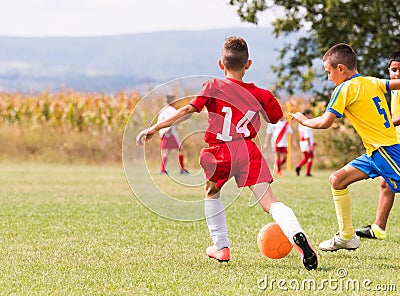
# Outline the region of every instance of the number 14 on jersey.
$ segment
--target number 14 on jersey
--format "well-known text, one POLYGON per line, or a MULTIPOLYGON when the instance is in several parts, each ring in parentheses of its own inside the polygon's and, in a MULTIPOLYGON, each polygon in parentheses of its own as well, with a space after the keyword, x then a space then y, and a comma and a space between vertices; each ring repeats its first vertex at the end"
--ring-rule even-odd
MULTIPOLYGON (((222 129, 222 133, 217 133, 216 138, 225 142, 228 142, 232 140, 232 135, 230 134, 231 130, 232 120, 232 108, 230 107, 225 106, 222 108, 222 112, 225 113, 223 125, 222 129)), ((248 110, 250 111, 247 111, 244 117, 239 120, 235 128, 237 133, 243 134, 244 137, 248 137, 250 134, 248 127, 249 122, 250 122, 256 113, 253 111, 248 110)))

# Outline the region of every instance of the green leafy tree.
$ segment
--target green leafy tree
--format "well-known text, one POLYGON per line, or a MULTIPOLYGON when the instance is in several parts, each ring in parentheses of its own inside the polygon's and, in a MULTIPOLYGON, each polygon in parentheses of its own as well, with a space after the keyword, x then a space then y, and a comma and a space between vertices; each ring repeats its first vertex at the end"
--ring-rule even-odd
MULTIPOLYGON (((287 44, 280 50, 279 59, 279 64, 274 66, 273 70, 278 76, 277 88, 286 91, 291 94, 301 91, 306 92, 313 88, 316 78, 324 76, 321 59, 326 50, 337 43, 348 43, 353 47, 359 57, 358 68, 361 74, 382 77, 387 76, 387 59, 392 52, 400 48, 400 0, 385 1, 381 0, 283 0, 230 0, 228 4, 237 7, 237 13, 243 21, 258 24, 257 16, 259 12, 271 9, 277 9, 281 11, 281 15, 272 22, 275 37, 296 34, 300 36, 295 44, 287 44)), ((327 91, 315 92, 321 95, 327 91)))

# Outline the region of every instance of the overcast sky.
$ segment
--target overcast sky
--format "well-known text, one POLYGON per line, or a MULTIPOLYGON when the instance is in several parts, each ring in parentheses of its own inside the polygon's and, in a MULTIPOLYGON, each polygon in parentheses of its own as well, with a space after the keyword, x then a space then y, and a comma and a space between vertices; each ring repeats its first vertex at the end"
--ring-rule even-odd
MULTIPOLYGON (((170 30, 200 30, 233 27, 256 27, 254 25, 241 22, 234 7, 228 5, 226 0, 86 0, 0 0, 0 35, 13 36, 83 36, 124 34, 170 30)), ((261 14, 259 26, 265 27, 270 25, 272 12, 261 14)))

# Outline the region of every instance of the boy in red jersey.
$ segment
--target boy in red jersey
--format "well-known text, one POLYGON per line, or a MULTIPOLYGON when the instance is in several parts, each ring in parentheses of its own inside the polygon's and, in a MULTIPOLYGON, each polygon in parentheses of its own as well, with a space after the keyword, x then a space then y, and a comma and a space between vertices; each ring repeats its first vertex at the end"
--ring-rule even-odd
POLYGON ((256 144, 251 139, 256 136, 261 124, 260 113, 267 122, 275 123, 284 115, 278 102, 271 92, 257 87, 252 83, 246 83, 241 80, 252 62, 249 58, 247 44, 241 37, 230 37, 225 40, 222 51, 222 57, 219 61, 219 66, 224 72, 225 79, 212 79, 205 82, 201 91, 189 104, 181 108, 172 116, 140 132, 137 137, 136 141, 139 146, 143 145, 144 141, 148 140, 159 130, 186 119, 190 113, 199 112, 206 106, 208 112, 208 125, 204 139, 209 146, 201 150, 200 162, 207 179, 205 186, 205 211, 208 228, 214 245, 207 248, 206 252, 208 256, 221 262, 230 260, 230 244, 226 221, 225 210, 220 197, 220 191, 222 187, 231 177, 235 177, 238 187, 248 186, 263 209, 270 214, 299 252, 304 266, 307 270, 317 269, 317 255, 309 243, 295 215, 291 209, 276 199, 269 185, 273 180, 267 164, 256 144))

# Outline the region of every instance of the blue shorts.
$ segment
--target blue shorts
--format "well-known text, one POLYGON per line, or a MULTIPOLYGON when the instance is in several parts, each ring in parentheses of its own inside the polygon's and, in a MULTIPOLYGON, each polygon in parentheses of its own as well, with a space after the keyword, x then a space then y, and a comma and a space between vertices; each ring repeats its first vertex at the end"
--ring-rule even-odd
POLYGON ((385 180, 393 192, 396 193, 400 192, 400 144, 396 144, 391 146, 381 147, 374 151, 370 157, 364 154, 350 162, 350 165, 358 169, 367 174, 369 178, 374 178, 378 176, 382 176, 385 180))

